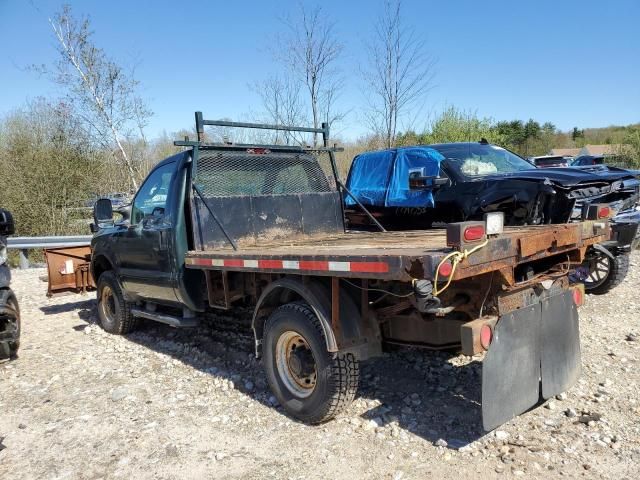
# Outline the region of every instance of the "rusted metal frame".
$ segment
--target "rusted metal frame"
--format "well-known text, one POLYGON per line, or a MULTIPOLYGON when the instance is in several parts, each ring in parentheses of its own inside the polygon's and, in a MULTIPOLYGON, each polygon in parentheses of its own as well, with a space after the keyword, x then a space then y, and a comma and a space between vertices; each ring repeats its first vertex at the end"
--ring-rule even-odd
MULTIPOLYGON (((479 264, 471 265, 465 265, 463 261, 457 268, 453 278, 454 281, 467 279, 467 278, 484 274, 494 271, 499 271, 505 279, 511 285, 515 284, 513 269, 521 264, 546 258, 550 256, 547 252, 542 252, 540 254, 530 257, 523 261, 517 261, 517 258, 513 256, 508 258, 492 261, 490 260, 479 264)), ((571 249, 566 251, 554 252, 553 255, 571 252, 571 249)))
POLYGON ((566 254, 570 254, 575 251, 579 251, 586 250, 587 246, 602 241, 603 236, 594 236, 574 244, 558 247, 553 251, 549 251, 545 249, 539 251, 529 256, 524 256, 514 252, 508 257, 499 260, 492 256, 485 253, 481 250, 461 263, 456 270, 453 279, 458 280, 471 276, 516 266, 521 264, 546 258, 552 255, 566 254))
POLYGON ((78 289, 80 289, 82 294, 86 294, 87 290, 90 286, 89 273, 89 263, 81 264, 75 269, 76 281, 76 285, 78 289))
POLYGON ((214 282, 212 278, 212 271, 207 269, 204 273, 207 292, 208 302, 209 306, 213 308, 222 308, 216 304, 216 300, 215 294, 216 290, 214 282))
MULTIPOLYGON (((205 276, 208 300, 210 307, 222 310, 231 310, 233 302, 252 294, 257 294, 256 284, 254 280, 249 279, 250 284, 248 287, 244 282, 242 290, 232 290, 230 287, 228 273, 227 271, 219 271, 220 275, 220 280, 222 284, 222 305, 216 302, 220 299, 220 295, 216 295, 219 291, 212 276, 213 270, 205 270, 205 276)), ((248 276, 255 276, 255 273, 242 272, 248 276)), ((243 282, 247 279, 244 277, 243 282)))
MULTIPOLYGON (((500 315, 540 302, 540 296, 533 284, 522 284, 511 290, 500 292, 497 296, 497 303, 498 311, 500 315)), ((557 290, 566 290, 569 286, 569 281, 567 275, 562 275, 555 278, 554 285, 557 290)))
POLYGON ((231 303, 229 286, 228 277, 228 272, 224 271, 220 273, 222 273, 222 280, 223 294, 224 302, 226 309, 230 309, 230 303, 231 303))
POLYGON ((340 326, 340 277, 332 277, 331 282, 331 327, 334 333, 336 340, 336 342, 339 346, 343 344, 342 332, 340 326))
POLYGON ((423 342, 411 342, 393 339, 389 338, 385 338, 383 343, 394 345, 405 346, 415 348, 419 348, 431 351, 441 351, 454 349, 460 346, 460 342, 449 343, 440 345, 423 342))
POLYGON ((59 247, 48 249, 44 251, 47 264, 48 282, 47 296, 51 297, 56 293, 70 290, 85 293, 89 289, 95 288, 95 283, 90 273, 88 260, 91 251, 89 246, 73 246, 69 247, 59 247), (72 262, 72 271, 67 271, 66 264, 68 261, 72 262))
POLYGON ((538 252, 569 246, 576 246, 580 244, 582 239, 580 233, 575 229, 570 230, 555 230, 551 232, 545 232, 519 238, 520 252, 523 257, 528 257, 538 252))
POLYGON ((360 292, 361 302, 361 330, 366 331, 367 324, 369 319, 369 303, 368 280, 363 278, 361 281, 361 288, 360 292))
MULTIPOLYGON (((88 261, 87 257, 83 255, 76 255, 65 253, 65 257, 80 260, 84 262, 88 261)), ((84 248, 82 247, 61 247, 63 248, 46 249, 46 252, 51 252, 64 251, 65 249, 74 248, 84 248)))
POLYGON ((389 317, 393 317, 406 310, 414 308, 410 301, 405 299, 402 299, 396 303, 385 307, 376 308, 375 310, 377 315, 379 315, 380 321, 386 321, 389 317))

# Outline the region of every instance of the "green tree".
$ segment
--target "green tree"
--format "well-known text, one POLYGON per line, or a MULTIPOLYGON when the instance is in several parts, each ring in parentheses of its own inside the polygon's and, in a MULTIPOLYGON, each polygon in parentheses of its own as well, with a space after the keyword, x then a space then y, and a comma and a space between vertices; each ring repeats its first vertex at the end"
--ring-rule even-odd
POLYGON ((109 154, 94 148, 83 129, 71 114, 67 105, 63 103, 52 104, 43 99, 39 99, 11 113, 0 121, 0 168, 3 173, 0 177, 0 205, 10 210, 15 216, 17 233, 23 235, 57 235, 75 233, 87 233, 90 211, 84 204, 96 195, 120 190, 129 183, 126 173, 119 169, 110 168, 109 154))
POLYGON ((58 59, 52 68, 40 67, 41 71, 49 74, 53 81, 62 86, 66 92, 66 102, 73 111, 82 127, 91 135, 91 139, 105 149, 111 150, 115 159, 126 172, 133 188, 137 189, 137 181, 144 173, 124 144, 133 137, 138 136, 143 145, 147 142, 143 131, 152 113, 137 92, 139 85, 132 72, 128 72, 106 54, 94 41, 89 17, 75 18, 69 5, 65 5, 59 13, 49 20, 56 40, 58 59))

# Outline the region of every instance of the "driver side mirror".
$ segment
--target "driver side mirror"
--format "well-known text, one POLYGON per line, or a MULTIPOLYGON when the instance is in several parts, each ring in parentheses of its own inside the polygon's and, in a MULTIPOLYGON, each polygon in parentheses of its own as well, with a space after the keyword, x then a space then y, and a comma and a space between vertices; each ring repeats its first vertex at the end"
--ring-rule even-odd
POLYGON ((107 198, 100 198, 95 202, 93 211, 94 221, 94 227, 92 227, 92 232, 95 227, 100 228, 111 226, 114 224, 113 215, 113 208, 111 200, 107 198))
POLYGON ((435 189, 448 184, 449 180, 447 177, 428 176, 424 176, 422 170, 415 170, 409 172, 409 189, 414 190, 435 189))

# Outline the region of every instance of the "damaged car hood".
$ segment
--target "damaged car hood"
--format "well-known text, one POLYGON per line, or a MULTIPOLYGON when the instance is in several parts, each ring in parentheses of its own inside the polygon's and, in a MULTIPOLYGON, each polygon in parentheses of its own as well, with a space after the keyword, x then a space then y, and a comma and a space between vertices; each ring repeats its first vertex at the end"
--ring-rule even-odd
POLYGON ((614 167, 600 166, 594 167, 576 167, 537 169, 526 170, 510 173, 488 174, 477 180, 488 181, 497 181, 520 180, 538 182, 543 181, 547 181, 555 185, 568 188, 593 184, 611 184, 617 182, 629 181, 630 184, 636 185, 638 182, 632 173, 628 171, 614 167))
POLYGON ((606 167, 584 168, 570 168, 534 169, 517 172, 486 175, 468 182, 458 182, 436 195, 436 206, 439 199, 444 203, 452 201, 451 194, 458 194, 457 202, 462 211, 462 215, 465 220, 478 219, 485 213, 493 211, 504 211, 507 224, 514 225, 552 223, 564 223, 580 217, 583 205, 590 203, 608 203, 618 212, 634 206, 638 201, 638 194, 640 183, 632 174, 623 170, 606 167))

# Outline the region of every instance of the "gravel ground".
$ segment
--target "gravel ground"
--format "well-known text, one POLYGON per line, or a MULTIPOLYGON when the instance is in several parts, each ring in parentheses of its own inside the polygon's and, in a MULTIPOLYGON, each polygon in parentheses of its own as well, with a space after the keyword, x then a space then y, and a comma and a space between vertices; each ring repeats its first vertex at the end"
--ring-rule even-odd
POLYGON ((485 435, 479 425, 479 363, 462 356, 401 349, 364 365, 360 394, 347 413, 324 425, 312 427, 292 421, 281 410, 267 388, 260 364, 253 359, 247 310, 217 318, 216 326, 182 331, 146 322, 139 331, 124 338, 106 334, 97 326, 94 295, 71 295, 47 300, 45 283, 39 280, 44 270, 15 271, 13 287, 19 296, 23 322, 22 346, 18 360, 0 364, 0 440, 0 479, 99 478, 174 479, 197 478, 290 479, 341 478, 400 479, 428 478, 457 479, 478 475, 489 479, 509 476, 634 479, 640 470, 639 314, 640 254, 634 254, 630 276, 624 284, 606 296, 591 296, 580 312, 584 370, 579 383, 569 392, 485 435))

